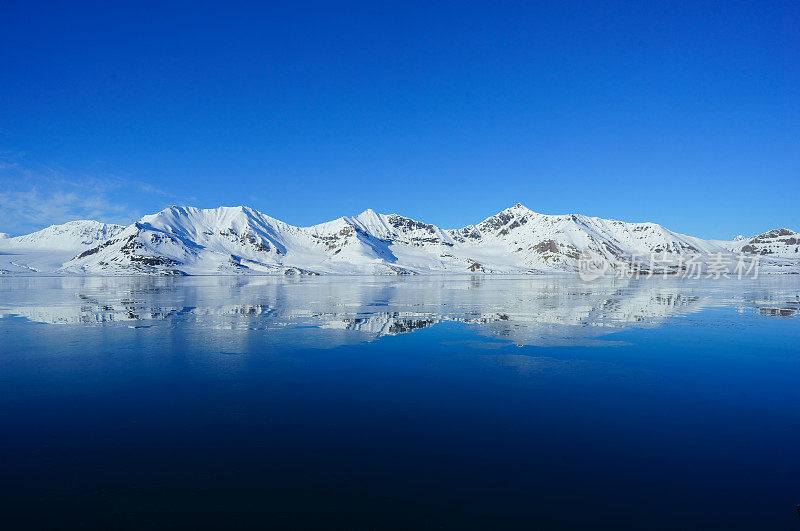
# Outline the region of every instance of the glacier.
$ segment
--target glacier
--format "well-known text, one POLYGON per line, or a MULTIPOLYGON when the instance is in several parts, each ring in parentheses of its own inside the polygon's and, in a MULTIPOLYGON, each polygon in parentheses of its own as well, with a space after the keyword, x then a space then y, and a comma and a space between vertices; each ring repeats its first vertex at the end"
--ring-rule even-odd
POLYGON ((689 259, 705 264, 722 257, 731 267, 739 256, 757 257, 762 273, 800 273, 800 235, 789 228, 774 229, 752 237, 738 237, 729 241, 704 239, 673 232, 655 223, 633 223, 574 214, 550 215, 537 213, 519 203, 476 224, 457 229, 445 229, 396 214, 381 214, 369 209, 356 216, 347 216, 309 227, 293 226, 246 206, 208 209, 174 206, 144 217, 127 227, 88 220, 73 221, 26 235, 0 237, 0 274, 119 275, 201 275, 256 274, 308 275, 521 274, 575 273, 587 255, 601 262, 608 273, 627 271, 675 274, 685 271, 689 259), (650 265, 653 257, 658 256, 659 270, 650 265))

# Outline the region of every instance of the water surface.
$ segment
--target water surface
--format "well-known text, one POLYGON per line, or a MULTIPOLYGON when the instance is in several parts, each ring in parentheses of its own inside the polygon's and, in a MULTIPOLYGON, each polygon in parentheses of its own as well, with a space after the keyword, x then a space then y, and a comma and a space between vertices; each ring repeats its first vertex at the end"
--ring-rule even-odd
POLYGON ((150 527, 164 523, 217 527, 228 525, 345 528, 406 527, 528 527, 642 529, 791 529, 800 525, 800 384, 800 279, 786 276, 744 281, 691 281, 655 278, 585 283, 566 277, 488 278, 81 278, 0 278, 0 422, 3 427, 0 498, 6 520, 16 526, 150 527))

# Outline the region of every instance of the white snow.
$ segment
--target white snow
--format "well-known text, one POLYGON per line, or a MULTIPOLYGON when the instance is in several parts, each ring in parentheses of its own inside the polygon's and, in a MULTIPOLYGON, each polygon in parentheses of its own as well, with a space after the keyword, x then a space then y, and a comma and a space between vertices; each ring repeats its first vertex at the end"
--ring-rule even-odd
POLYGON ((14 237, 5 234, 0 240, 0 273, 52 273, 77 254, 110 238, 122 231, 124 227, 119 225, 107 224, 91 220, 78 220, 59 225, 54 225, 30 234, 14 237))
POLYGON ((706 260, 713 255, 743 252, 764 257, 766 272, 800 272, 797 234, 787 229, 777 229, 757 236, 729 241, 706 240, 676 233, 654 223, 630 223, 580 215, 544 215, 517 204, 476 224, 458 229, 444 229, 395 214, 379 214, 372 210, 309 227, 295 227, 245 206, 208 209, 175 206, 145 217, 127 227, 103 224, 95 221, 76 221, 51 227, 26 236, 0 238, 0 270, 7 273, 120 274, 436 274, 575 272, 582 252, 590 251, 613 267, 644 263, 653 253, 676 265, 695 254, 706 260))

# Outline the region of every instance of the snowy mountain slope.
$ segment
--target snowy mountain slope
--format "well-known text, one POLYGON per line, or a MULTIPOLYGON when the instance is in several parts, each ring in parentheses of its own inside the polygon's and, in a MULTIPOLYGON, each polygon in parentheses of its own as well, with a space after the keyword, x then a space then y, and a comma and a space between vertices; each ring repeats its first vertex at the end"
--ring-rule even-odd
POLYGON ((189 207, 172 207, 152 216, 146 216, 116 236, 84 252, 63 265, 62 272, 111 274, 128 272, 135 273, 201 274, 252 272, 261 273, 398 273, 403 271, 390 265, 394 260, 387 248, 387 243, 368 234, 350 219, 337 220, 319 229, 294 227, 247 207, 223 207, 203 210, 189 207))
POLYGON ((789 229, 783 228, 774 230, 749 238, 740 238, 726 244, 727 249, 736 252, 750 253, 772 257, 800 258, 800 234, 789 229))
POLYGON ((631 223, 578 215, 543 215, 517 204, 476 224, 458 229, 445 229, 396 214, 380 214, 371 210, 309 227, 294 227, 248 207, 222 207, 214 209, 172 207, 123 227, 83 221, 48 228, 30 235, 0 240, 0 254, 24 248, 29 256, 39 252, 50 255, 49 269, 36 266, 18 256, 14 272, 43 271, 76 274, 383 274, 576 272, 583 253, 590 253, 607 266, 608 271, 623 270, 636 266, 648 268, 648 260, 657 255, 662 265, 662 272, 680 272, 690 257, 706 262, 723 253, 731 263, 736 252, 768 257, 767 269, 783 272, 800 272, 797 233, 781 228, 758 236, 728 242, 707 240, 676 233, 654 223, 631 223))
POLYGON ((6 234, 0 237, 0 273, 19 273, 52 272, 61 267, 62 264, 84 250, 103 242, 121 232, 125 227, 120 225, 106 224, 91 220, 78 220, 59 225, 54 225, 27 235, 12 237, 6 234))
POLYGON ((3 238, 3 245, 7 247, 26 248, 59 249, 71 250, 93 245, 115 235, 123 230, 124 226, 111 224, 107 224, 91 220, 77 220, 58 225, 54 225, 33 233, 21 236, 3 238))

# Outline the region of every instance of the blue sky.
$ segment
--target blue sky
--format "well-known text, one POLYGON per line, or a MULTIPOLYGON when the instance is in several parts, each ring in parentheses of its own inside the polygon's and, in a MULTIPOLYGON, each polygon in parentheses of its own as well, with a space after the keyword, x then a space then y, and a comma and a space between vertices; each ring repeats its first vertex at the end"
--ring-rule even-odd
POLYGON ((337 3, 211 4, 191 2, 145 4, 4 2, 0 19, 0 231, 19 233, 80 217, 127 223, 174 203, 206 207, 246 204, 295 225, 307 225, 372 208, 381 212, 397 212, 449 228, 478 221, 518 201, 542 213, 579 213, 635 221, 655 221, 679 232, 718 238, 757 233, 779 226, 800 227, 800 2, 635 2, 337 3))

